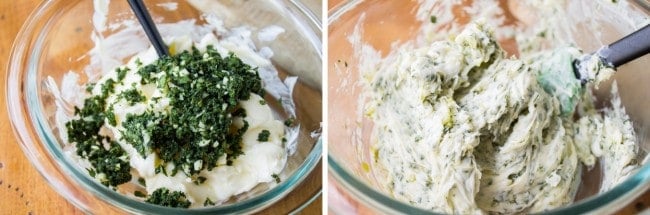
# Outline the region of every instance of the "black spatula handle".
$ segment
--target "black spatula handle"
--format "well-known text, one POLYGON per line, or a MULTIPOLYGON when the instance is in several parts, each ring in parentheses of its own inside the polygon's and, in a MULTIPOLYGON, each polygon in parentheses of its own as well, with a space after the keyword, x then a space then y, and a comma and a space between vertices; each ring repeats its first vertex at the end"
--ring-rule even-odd
POLYGON ((649 24, 627 36, 600 50, 599 50, 598 54, 602 57, 606 64, 617 67, 642 56, 646 54, 650 53, 650 24, 649 24))

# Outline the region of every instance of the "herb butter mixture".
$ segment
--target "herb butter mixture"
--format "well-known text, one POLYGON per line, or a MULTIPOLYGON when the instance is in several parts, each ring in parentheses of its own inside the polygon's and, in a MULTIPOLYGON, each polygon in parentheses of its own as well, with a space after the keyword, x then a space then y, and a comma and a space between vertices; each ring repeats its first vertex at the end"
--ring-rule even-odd
POLYGON ((90 96, 85 99, 83 107, 75 107, 75 118, 66 123, 68 141, 76 145, 76 154, 91 164, 88 173, 106 186, 115 187, 131 181, 137 181, 146 188, 146 193, 137 190, 134 195, 146 198, 146 202, 175 207, 206 206, 218 204, 263 182, 270 182, 278 179, 277 174, 281 172, 286 161, 286 153, 284 147, 284 124, 273 118, 271 110, 263 98, 264 90, 257 69, 243 62, 239 57, 220 46, 216 47, 211 44, 219 44, 214 35, 207 35, 200 44, 193 44, 187 38, 174 40, 169 45, 173 55, 156 59, 153 49, 135 57, 126 65, 118 68, 104 76, 94 84, 88 84, 86 89, 90 96))
MULTIPOLYGON (((610 108, 596 110, 588 86, 580 87, 572 73, 562 75, 553 72, 568 67, 571 72, 571 59, 580 57, 580 51, 570 47, 524 56, 520 59, 505 57, 505 53, 498 45, 492 31, 480 21, 467 26, 464 31, 452 39, 432 43, 425 47, 413 50, 403 50, 395 59, 383 62, 378 69, 364 73, 369 96, 365 113, 374 121, 373 148, 374 160, 381 173, 384 186, 394 197, 419 207, 447 213, 461 214, 476 213, 520 213, 537 212, 565 205, 572 202, 580 180, 581 166, 593 167, 598 159, 603 166, 602 190, 609 189, 630 175, 638 165, 636 140, 632 125, 622 106, 614 84, 610 108)), ((612 69, 594 65, 590 74, 610 75, 612 69)))

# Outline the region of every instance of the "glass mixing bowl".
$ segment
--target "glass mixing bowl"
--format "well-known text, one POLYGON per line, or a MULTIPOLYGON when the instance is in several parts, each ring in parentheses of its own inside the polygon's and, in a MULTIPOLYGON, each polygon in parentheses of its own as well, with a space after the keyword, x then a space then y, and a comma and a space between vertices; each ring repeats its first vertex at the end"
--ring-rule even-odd
MULTIPOLYGON (((464 7, 479 1, 456 1, 456 5, 445 10, 430 1, 345 1, 329 11, 328 90, 329 101, 328 106, 328 158, 330 183, 328 189, 330 211, 336 214, 358 213, 413 214, 425 214, 434 213, 394 199, 382 189, 372 169, 371 141, 372 124, 370 120, 362 115, 360 96, 363 92, 363 86, 360 82, 360 65, 364 64, 355 50, 362 50, 353 38, 356 32, 361 32, 360 41, 378 51, 384 57, 395 47, 408 41, 417 41, 422 27, 432 21, 440 23, 442 13, 448 13, 454 16, 450 22, 460 27, 475 18, 471 15, 489 10, 494 6, 503 8, 504 25, 524 25, 531 21, 525 19, 526 13, 534 13, 523 8, 514 8, 512 4, 520 1, 502 0, 482 8, 472 10, 464 7), (428 16, 418 19, 416 13, 423 7, 429 12, 428 16), (433 3, 424 7, 420 4, 433 3)), ((612 213, 624 206, 645 191, 650 185, 650 165, 645 164, 633 175, 623 182, 607 192, 598 193, 601 178, 597 169, 583 173, 583 181, 573 204, 545 212, 563 214, 578 214, 588 212, 612 213)), ((640 144, 639 157, 646 163, 645 159, 650 143, 650 109, 650 87, 646 84, 650 79, 650 74, 647 69, 650 65, 650 57, 646 56, 619 68, 614 78, 618 83, 623 104, 632 120, 640 144)), ((600 1, 565 1, 572 4, 566 7, 578 10, 567 15, 566 20, 577 24, 571 32, 578 46, 586 52, 591 52, 622 37, 633 30, 629 24, 617 17, 594 15, 600 13, 605 14, 605 9, 596 10, 594 4, 600 1), (591 32, 584 24, 595 21, 601 27, 599 32, 591 32)), ((647 4, 641 1, 631 3, 627 9, 635 11, 647 20, 650 10, 647 4)), ((602 100, 608 101, 609 83, 594 93, 602 100)), ((501 45, 512 55, 512 41, 501 41, 501 45)), ((445 22, 441 28, 453 26, 445 22)))
MULTIPOLYGON (((283 198, 303 181, 317 166, 321 159, 322 143, 319 133, 322 119, 321 72, 322 59, 320 19, 299 2, 286 0, 268 1, 214 1, 210 8, 195 7, 190 4, 201 1, 146 1, 154 21, 159 25, 162 37, 192 33, 165 27, 164 25, 194 18, 196 25, 206 22, 205 14, 212 13, 222 21, 222 26, 228 29, 246 25, 251 29, 256 47, 267 46, 273 51, 272 63, 278 69, 280 78, 290 75, 299 77, 293 93, 296 110, 296 123, 300 126, 295 152, 289 155, 286 167, 279 175, 283 181, 277 185, 263 184, 219 206, 196 209, 184 209, 170 208, 149 204, 107 188, 91 178, 64 154, 54 118, 55 100, 46 85, 50 76, 60 87, 63 75, 71 71, 79 72, 81 82, 87 81, 84 71, 101 69, 101 65, 125 63, 130 57, 150 46, 142 30, 125 31, 128 25, 138 25, 126 1, 111 1, 107 9, 105 23, 107 27, 101 28, 102 16, 95 13, 94 4, 104 2, 82 0, 60 1, 50 0, 42 3, 31 15, 19 33, 13 47, 7 75, 7 100, 12 126, 25 155, 57 192, 80 209, 89 213, 112 213, 117 212, 140 213, 200 214, 251 213, 267 207, 283 198), (98 48, 113 51, 109 55, 118 62, 99 62, 88 54, 94 47, 93 37, 109 37, 116 34, 130 34, 131 38, 111 45, 116 46, 98 48), (271 25, 280 26, 285 31, 272 42, 262 41, 255 36, 259 30, 271 25)), ((309 196, 295 204, 311 202, 312 195, 320 195, 320 185, 316 190, 304 190, 309 196)), ((294 209, 302 206, 294 205, 294 209)))

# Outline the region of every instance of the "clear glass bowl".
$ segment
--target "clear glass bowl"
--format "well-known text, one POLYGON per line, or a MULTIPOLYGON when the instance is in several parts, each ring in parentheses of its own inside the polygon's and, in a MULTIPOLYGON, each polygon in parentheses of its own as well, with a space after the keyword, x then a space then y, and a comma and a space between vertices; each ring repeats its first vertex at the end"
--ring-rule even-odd
MULTIPOLYGON (((360 39, 362 43, 370 45, 385 57, 395 45, 416 39, 424 23, 416 19, 416 13, 420 7, 419 3, 432 1, 380 1, 376 0, 358 1, 344 1, 329 11, 328 87, 329 108, 328 123, 328 158, 330 182, 328 186, 329 210, 337 214, 357 213, 408 214, 427 214, 434 213, 394 199, 383 191, 372 169, 367 166, 373 163, 370 148, 370 139, 372 128, 370 120, 361 115, 359 98, 363 90, 363 85, 359 84, 360 72, 358 67, 361 63, 350 38, 354 33, 359 20, 364 19, 358 30, 363 33, 360 39)), ((614 188, 604 193, 598 194, 601 175, 598 171, 583 172, 583 182, 573 204, 545 212, 560 214, 579 214, 588 212, 613 213, 646 191, 650 184, 650 165, 645 164, 632 176, 614 188)), ((640 158, 645 158, 650 147, 650 111, 647 107, 650 103, 650 86, 646 84, 650 79, 647 69, 650 64, 650 57, 646 56, 619 68, 615 77, 623 103, 633 122, 640 145, 640 158)), ((565 19, 576 19, 582 15, 587 17, 584 22, 595 21, 603 25, 602 32, 590 32, 582 26, 577 26, 573 32, 579 47, 588 52, 594 51, 602 45, 610 43, 632 31, 621 27, 626 24, 614 17, 599 16, 592 19, 593 11, 584 8, 583 14, 573 14, 565 19)), ((459 1, 451 11, 428 9, 432 13, 454 13, 454 21, 461 26, 473 18, 464 13, 461 4, 470 4, 477 1, 459 1)), ((507 4, 518 1, 500 0, 498 6, 504 10, 506 15, 504 23, 521 23, 530 20, 517 20, 516 15, 527 11, 511 11, 507 4)), ((650 14, 650 7, 641 1, 631 3, 630 8, 642 13, 650 14)), ((596 92, 598 99, 608 101, 609 85, 596 92)), ((593 3, 598 1, 566 1, 576 5, 593 3)), ((506 50, 510 50, 506 41, 500 41, 506 50)))
MULTIPOLYGON (((51 94, 46 88, 46 78, 51 76, 60 87, 62 75, 70 71, 78 71, 84 82, 84 69, 95 69, 88 54, 94 45, 90 34, 100 19, 93 17, 93 1, 81 0, 60 1, 50 0, 42 3, 31 15, 19 33, 13 46, 7 76, 7 100, 12 126, 26 156, 57 192, 84 212, 93 213, 112 213, 119 212, 155 214, 163 213, 180 214, 250 213, 264 209, 283 198, 297 186, 317 167, 322 155, 322 142, 320 137, 311 133, 319 130, 322 119, 321 67, 322 60, 320 19, 299 2, 286 0, 250 2, 246 1, 219 1, 216 16, 223 20, 223 27, 230 28, 246 25, 255 31, 271 25, 278 25, 286 30, 275 42, 264 44, 274 52, 273 63, 279 71, 281 78, 291 75, 300 77, 293 92, 296 109, 297 122, 300 126, 296 151, 289 156, 285 169, 279 174, 283 181, 276 186, 261 185, 223 205, 197 209, 180 209, 163 207, 146 203, 118 193, 100 184, 88 176, 85 170, 80 170, 62 151, 62 145, 52 116, 55 109, 55 102, 51 94)), ((188 1, 146 1, 154 21, 160 24, 176 22, 194 18, 198 24, 206 21, 200 18, 206 8, 195 9, 188 1)), ((130 20, 137 24, 126 1, 111 1, 107 16, 107 29, 98 32, 105 37, 121 32, 121 27, 114 28, 110 25, 130 20)), ((137 31, 135 40, 124 41, 122 49, 134 51, 141 51, 150 46, 142 31, 137 31)), ((181 35, 187 32, 161 30, 161 36, 181 35)), ((320 195, 320 185, 317 190, 303 192, 312 195, 320 195)), ((120 57, 122 64, 134 53, 120 57)), ((303 202, 311 202, 313 198, 307 196, 303 202)), ((263 43, 254 37, 254 43, 263 43)))

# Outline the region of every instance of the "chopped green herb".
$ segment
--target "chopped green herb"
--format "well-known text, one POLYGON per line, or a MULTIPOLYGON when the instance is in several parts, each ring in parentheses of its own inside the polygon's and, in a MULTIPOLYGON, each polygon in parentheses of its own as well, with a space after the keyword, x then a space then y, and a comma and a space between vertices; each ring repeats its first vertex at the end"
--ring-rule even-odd
MULTIPOLYGON (((105 123, 124 128, 119 130, 121 140, 133 146, 142 157, 155 152, 162 161, 155 171, 167 175, 166 163, 174 163, 171 174, 176 174, 179 170, 192 177, 202 170, 214 168, 221 156, 227 156, 226 163, 231 166, 234 159, 243 153, 241 143, 244 132, 248 130, 248 122, 244 121, 244 127, 234 127, 233 118, 246 116, 245 110, 237 107, 239 101, 249 99, 252 92, 263 96, 264 92, 257 69, 244 63, 232 53, 227 56, 222 56, 211 46, 203 54, 195 48, 172 56, 165 56, 148 65, 142 65, 140 59, 136 59, 137 71, 132 71, 141 77, 141 84, 154 84, 169 101, 170 108, 162 112, 145 111, 137 114, 129 114, 118 123, 112 109, 112 104, 107 104, 107 98, 115 95, 115 84, 122 81, 128 74, 128 68, 116 68, 117 80, 109 79, 98 86, 89 83, 86 89, 90 92, 98 87, 100 94, 87 98, 82 108, 75 107, 76 118, 66 123, 69 141, 77 146, 77 155, 90 161, 92 167, 87 171, 106 186, 116 186, 131 180, 129 159, 125 151, 110 137, 99 135, 99 131, 105 123), (203 164, 195 167, 196 162, 203 164), (206 139, 210 144, 206 145, 206 139)), ((145 96, 135 88, 119 93, 118 97, 126 100, 132 105, 146 100, 145 96)), ((155 97, 152 101, 159 102, 162 97, 155 97)), ((206 181, 199 176, 198 182, 206 181)))
POLYGON ((128 161, 124 161, 126 160, 125 152, 116 142, 110 142, 111 148, 107 151, 101 147, 97 147, 101 149, 98 149, 96 154, 91 154, 89 159, 91 164, 95 167, 95 171, 97 172, 96 177, 101 181, 99 182, 107 186, 116 186, 127 182, 131 180, 130 167, 128 161), (97 152, 99 151, 104 151, 102 152, 97 152))
MULTIPOLYGON (((89 175, 97 179, 103 184, 107 186, 116 186, 127 182, 131 180, 129 161, 125 151, 115 141, 111 141, 109 137, 103 136, 98 134, 107 116, 105 98, 105 94, 99 96, 95 96, 85 99, 83 109, 75 108, 75 115, 79 115, 79 119, 74 119, 66 123, 66 127, 68 132, 68 140, 72 143, 76 144, 77 149, 76 152, 79 156, 88 160, 92 166, 89 170, 89 175), (106 144, 110 149, 104 148, 106 144)), ((110 80, 102 86, 102 91, 110 91, 112 87, 110 80)))
POLYGON ((281 181, 281 180, 278 174, 272 174, 272 176, 275 180, 276 183, 280 183, 281 181))
POLYGON ((163 165, 158 165, 160 166, 156 167, 155 172, 155 174, 157 174, 161 173, 165 175, 166 176, 168 176, 166 169, 163 165))
POLYGON ((145 96, 140 93, 137 89, 133 88, 133 89, 126 90, 122 92, 121 93, 118 97, 126 100, 131 106, 137 103, 144 101, 146 98, 145 96))
POLYGON ((207 178, 202 176, 198 176, 196 179, 195 181, 194 179, 194 183, 197 185, 203 184, 207 179, 207 178))
POLYGON ((109 95, 109 94, 114 92, 114 86, 116 82, 112 79, 108 79, 103 85, 102 83, 101 91, 102 95, 101 96, 105 98, 109 95))
POLYGON ((183 168, 183 166, 193 167, 194 162, 201 160, 204 168, 211 169, 215 167, 220 156, 227 156, 229 163, 241 153, 241 139, 248 126, 232 130, 233 115, 237 112, 242 115, 243 109, 237 108, 237 101, 249 99, 250 93, 263 94, 263 90, 258 72, 232 54, 223 58, 214 48, 208 47, 205 53, 208 57, 204 59, 204 54, 195 49, 191 52, 186 51, 172 57, 164 57, 149 65, 143 67, 137 72, 143 77, 143 81, 149 83, 155 83, 165 91, 170 100, 171 109, 167 113, 156 116, 148 121, 153 122, 151 126, 147 126, 146 130, 150 135, 151 139, 147 146, 157 153, 164 162, 173 162, 177 168, 181 168, 187 174, 192 175, 200 171, 193 168, 183 168), (178 74, 178 68, 186 70, 191 79, 175 78, 178 74), (204 147, 203 140, 208 140, 220 143, 215 147, 204 147), (161 72, 165 74, 156 76, 150 75, 161 72))
POLYGON ((138 183, 143 186, 146 187, 146 182, 144 178, 140 177, 139 179, 138 177, 138 183))
POLYGON ((152 97, 151 99, 152 101, 157 103, 160 102, 161 97, 152 97))
POLYGON ((259 101, 260 105, 266 105, 266 104, 265 100, 261 100, 259 101))
POLYGON ((433 14, 430 18, 430 22, 434 24, 437 22, 437 17, 434 15, 433 14))
POLYGON ((95 83, 90 83, 86 85, 86 92, 90 92, 89 93, 93 91, 91 90, 95 87, 95 83))
POLYGON ((153 78, 152 75, 153 74, 158 73, 157 69, 158 69, 155 64, 150 64, 143 67, 140 67, 136 74, 138 74, 142 77, 141 82, 141 84, 147 84, 151 82, 153 78))
POLYGON ((142 158, 146 158, 148 150, 147 145, 144 141, 144 133, 151 134, 147 129, 148 125, 154 121, 155 116, 150 112, 146 112, 141 115, 127 114, 126 118, 122 124, 125 130, 118 130, 121 134, 121 139, 130 144, 131 144, 142 157, 142 158))
POLYGON ((546 31, 541 31, 543 32, 539 32, 538 35, 540 37, 545 38, 546 36, 546 31))
POLYGON ((116 126, 117 124, 117 122, 112 108, 113 107, 109 108, 110 109, 106 111, 106 118, 111 126, 116 126))
POLYGON ((267 130, 262 130, 259 134, 257 140, 257 141, 262 142, 267 142, 269 140, 270 132, 267 130))
POLYGON ((138 190, 136 190, 135 192, 134 190, 134 195, 137 197, 144 198, 148 196, 144 193, 138 190))
POLYGON ((159 188, 152 193, 145 201, 146 202, 163 206, 174 207, 187 208, 191 205, 190 201, 186 199, 185 193, 178 191, 170 191, 166 188, 159 188))
POLYGON ((117 78, 118 82, 121 82, 125 77, 128 70, 129 72, 129 68, 125 67, 123 68, 118 68, 115 70, 117 74, 117 78))
POLYGON ((245 109, 241 108, 240 108, 236 110, 231 114, 234 117, 245 117, 247 116, 246 111, 245 109))
POLYGON ((288 127, 294 126, 293 125, 294 121, 295 123, 295 118, 293 117, 291 117, 289 118, 284 121, 284 125, 288 127))
POLYGON ((215 203, 211 200, 209 199, 211 198, 206 198, 206 200, 204 202, 204 206, 215 205, 215 203))

